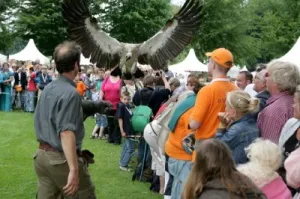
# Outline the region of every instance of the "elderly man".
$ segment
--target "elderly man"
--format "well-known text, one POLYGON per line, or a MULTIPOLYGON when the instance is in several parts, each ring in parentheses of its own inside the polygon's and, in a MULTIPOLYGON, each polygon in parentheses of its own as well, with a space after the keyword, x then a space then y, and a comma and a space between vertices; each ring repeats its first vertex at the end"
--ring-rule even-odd
POLYGON ((258 120, 258 125, 262 138, 270 140, 277 144, 283 127, 287 120, 293 117, 293 94, 300 83, 300 76, 298 67, 292 63, 279 61, 276 60, 269 63, 267 67, 267 72, 265 73, 266 83, 267 89, 271 95, 270 99, 267 102, 266 106, 259 115, 258 120))
POLYGON ((261 66, 259 71, 258 69, 254 79, 254 85, 253 89, 257 92, 256 98, 260 99, 260 107, 259 112, 263 110, 265 108, 267 101, 270 97, 270 93, 267 91, 266 82, 265 74, 267 73, 266 66, 261 66))

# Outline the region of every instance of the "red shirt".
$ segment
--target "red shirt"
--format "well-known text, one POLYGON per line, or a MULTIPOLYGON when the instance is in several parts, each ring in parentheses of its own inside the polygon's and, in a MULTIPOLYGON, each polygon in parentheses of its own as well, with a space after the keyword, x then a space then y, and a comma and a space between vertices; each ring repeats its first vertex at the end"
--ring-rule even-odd
POLYGON ((270 140, 277 144, 278 144, 279 138, 283 127, 287 121, 288 120, 293 117, 293 95, 289 95, 287 92, 283 92, 272 96, 271 97, 267 102, 267 106, 263 109, 259 115, 257 124, 262 138, 270 140))
POLYGON ((35 81, 36 75, 36 73, 32 72, 30 75, 30 80, 28 81, 28 85, 27 90, 30 91, 36 91, 37 90, 35 81))

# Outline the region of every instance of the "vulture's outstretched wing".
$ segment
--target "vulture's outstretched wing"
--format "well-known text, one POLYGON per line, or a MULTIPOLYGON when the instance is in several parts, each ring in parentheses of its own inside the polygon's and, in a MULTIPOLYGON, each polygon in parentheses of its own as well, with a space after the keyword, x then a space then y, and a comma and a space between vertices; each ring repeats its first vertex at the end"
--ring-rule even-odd
POLYGON ((109 68, 113 67, 119 64, 123 48, 122 44, 118 41, 107 34, 101 30, 97 23, 96 19, 92 17, 88 7, 88 0, 64 0, 62 7, 62 14, 65 21, 68 27, 67 29, 71 39, 77 42, 82 48, 83 55, 86 57, 91 57, 90 61, 93 63, 97 63, 97 65, 102 67, 109 68))
POLYGON ((167 65, 167 61, 176 58, 182 51, 190 42, 195 32, 198 28, 200 24, 201 20, 201 13, 203 5, 202 0, 187 0, 183 6, 175 16, 170 20, 166 24, 159 32, 147 41, 143 43, 140 47, 138 58, 138 62, 141 64, 149 64, 154 70, 159 69, 167 65))

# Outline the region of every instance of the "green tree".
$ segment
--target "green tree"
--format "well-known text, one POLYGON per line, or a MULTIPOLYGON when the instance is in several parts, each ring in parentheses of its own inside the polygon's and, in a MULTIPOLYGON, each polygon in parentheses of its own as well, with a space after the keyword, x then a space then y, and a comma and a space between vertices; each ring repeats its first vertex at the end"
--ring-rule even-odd
POLYGON ((249 33, 252 37, 256 38, 257 45, 259 52, 258 56, 256 58, 256 62, 262 62, 266 63, 275 58, 278 58, 284 55, 293 45, 300 35, 300 17, 299 13, 300 5, 299 1, 295 0, 268 0, 264 1, 256 0, 252 0, 246 5, 246 9, 251 13, 251 21, 249 25, 249 33))
POLYGON ((11 18, 13 13, 13 8, 14 10, 18 2, 15 0, 7 0, 5 1, 0 1, 0 52, 4 53, 5 55, 9 54, 9 47, 10 49, 13 44, 15 39, 15 36, 10 23, 11 23, 10 18, 11 18))
POLYGON ((235 58, 235 63, 240 64, 246 64, 247 62, 246 57, 255 57, 257 53, 255 45, 254 38, 248 35, 247 32, 249 23, 248 18, 248 14, 244 8, 244 0, 205 0, 204 2, 202 23, 200 26, 199 30, 192 43, 197 53, 198 57, 203 61, 208 58, 205 57, 205 52, 208 52, 220 47, 224 47, 231 50, 235 58))
POLYGON ((106 6, 102 9, 102 15, 100 15, 99 20, 102 26, 102 28, 112 36, 120 41, 126 42, 137 43, 145 41, 151 37, 163 27, 165 23, 172 15, 172 8, 170 4, 170 0, 106 0, 102 2, 104 2, 106 6))
POLYGON ((27 41, 32 38, 35 42, 38 48, 43 54, 48 55, 52 55, 54 49, 56 45, 63 41, 67 39, 66 29, 63 20, 61 16, 61 1, 45 0, 31 0, 25 2, 21 7, 16 24, 18 33, 21 38, 27 41))

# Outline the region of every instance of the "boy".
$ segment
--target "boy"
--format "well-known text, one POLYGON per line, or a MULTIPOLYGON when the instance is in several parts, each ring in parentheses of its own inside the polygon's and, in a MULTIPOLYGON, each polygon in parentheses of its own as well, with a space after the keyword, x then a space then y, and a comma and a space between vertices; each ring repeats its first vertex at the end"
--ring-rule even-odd
POLYGON ((133 131, 132 126, 130 121, 132 116, 132 112, 129 107, 130 99, 131 101, 130 94, 127 90, 121 94, 121 101, 118 105, 117 112, 117 116, 120 129, 122 137, 126 138, 125 139, 125 142, 123 144, 123 149, 121 154, 120 163, 120 170, 125 171, 130 171, 132 170, 128 168, 128 164, 132 156, 134 155, 135 147, 134 141, 129 138, 132 135, 133 131))

